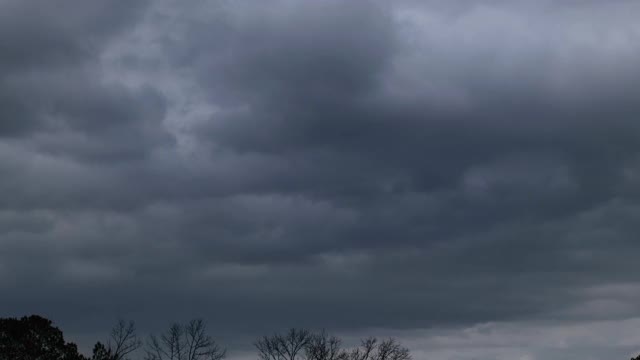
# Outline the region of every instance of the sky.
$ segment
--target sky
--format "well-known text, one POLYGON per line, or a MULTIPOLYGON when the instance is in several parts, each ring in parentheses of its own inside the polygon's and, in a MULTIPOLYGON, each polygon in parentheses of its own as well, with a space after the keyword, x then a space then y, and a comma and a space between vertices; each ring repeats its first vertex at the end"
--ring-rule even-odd
POLYGON ((104 337, 118 318, 135 320, 141 333, 161 331, 171 322, 200 317, 208 322, 211 333, 229 348, 229 360, 255 359, 251 344, 256 337, 290 327, 324 328, 353 343, 363 335, 394 336, 411 348, 416 360, 565 360, 626 359, 640 352, 640 273, 638 269, 640 219, 640 1, 513 1, 241 0, 0 0, 0 316, 19 316, 36 313, 50 318, 85 350, 104 337))

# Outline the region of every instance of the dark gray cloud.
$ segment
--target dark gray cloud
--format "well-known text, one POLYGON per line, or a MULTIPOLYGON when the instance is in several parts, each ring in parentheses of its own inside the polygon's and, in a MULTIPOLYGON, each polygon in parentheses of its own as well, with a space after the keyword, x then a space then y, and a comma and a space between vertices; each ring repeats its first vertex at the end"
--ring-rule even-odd
MULTIPOLYGON (((61 3, 8 1, 0 4, 0 152, 0 284, 3 295, 0 304, 10 315, 33 312, 48 314, 74 333, 101 334, 116 317, 132 317, 147 331, 174 319, 203 315, 234 347, 265 331, 290 326, 325 327, 351 336, 372 329, 401 330, 408 341, 423 333, 423 346, 433 346, 441 359, 512 356, 511 351, 472 349, 457 356, 439 342, 458 328, 474 329, 484 323, 521 327, 535 346, 515 345, 533 359, 565 356, 539 342, 529 331, 545 321, 560 333, 580 322, 620 321, 636 317, 637 275, 634 271, 638 209, 638 69, 640 29, 632 17, 639 7, 630 1, 606 6, 597 2, 478 2, 453 5, 448 2, 317 2, 273 1, 267 6, 257 2, 151 1, 84 2, 68 0, 61 3)), ((625 342, 618 350, 577 344, 569 353, 617 353, 633 349, 625 342)))

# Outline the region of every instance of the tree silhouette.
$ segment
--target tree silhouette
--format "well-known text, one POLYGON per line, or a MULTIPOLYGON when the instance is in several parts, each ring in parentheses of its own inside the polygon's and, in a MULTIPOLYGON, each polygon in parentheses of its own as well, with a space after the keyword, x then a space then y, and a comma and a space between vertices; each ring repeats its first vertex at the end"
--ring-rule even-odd
POLYGON ((172 325, 167 332, 158 337, 154 335, 150 335, 146 350, 146 360, 222 360, 226 355, 226 350, 224 349, 206 333, 206 325, 203 320, 197 319, 191 321, 187 324, 183 325, 176 323, 172 325))
POLYGON ((0 319, 0 360, 84 360, 84 357, 78 353, 76 344, 65 342, 62 332, 57 328, 53 326, 51 321, 45 318, 36 315, 32 315, 28 317, 16 318, 4 318, 0 319))
POLYGON ((307 360, 341 360, 345 359, 346 353, 341 348, 342 341, 338 338, 334 336, 330 336, 323 330, 322 332, 312 335, 309 342, 306 347, 305 351, 307 360))
POLYGON ((254 344, 258 352, 259 360, 296 360, 300 359, 309 360, 412 360, 409 350, 394 339, 390 339, 380 342, 375 337, 364 339, 358 347, 348 350, 342 348, 342 342, 338 337, 328 335, 324 330, 315 334, 303 329, 292 329, 284 334, 277 334, 262 337, 254 344))
POLYGON ((97 342, 94 347, 93 349, 93 353, 91 359, 92 360, 113 360, 113 356, 110 350, 101 343, 97 342))
POLYGON ((261 360, 296 360, 301 358, 304 354, 307 347, 312 339, 312 333, 305 329, 301 329, 291 328, 289 331, 283 334, 275 334, 271 336, 265 336, 254 343, 254 345, 258 351, 258 355, 261 360))
POLYGON ((410 352, 407 348, 402 346, 394 339, 390 339, 380 342, 373 336, 362 341, 360 346, 346 353, 344 360, 411 360, 410 352))
POLYGON ((112 329, 106 346, 100 342, 96 343, 93 350, 93 354, 90 360, 128 360, 127 356, 142 346, 142 342, 137 335, 134 321, 125 322, 124 320, 120 320, 112 329))
MULTIPOLYGON (((141 347, 142 343, 136 333, 135 323, 120 320, 112 330, 106 344, 96 342, 91 357, 87 358, 78 353, 76 344, 65 342, 62 332, 47 319, 36 315, 18 318, 0 318, 0 360, 128 360, 128 356, 141 347)), ((363 340, 359 346, 351 349, 342 348, 342 340, 323 331, 315 333, 305 329, 292 328, 286 332, 262 337, 254 343, 260 360, 412 360, 409 350, 394 339, 388 339, 380 342, 374 336, 363 340)), ((205 321, 197 319, 184 324, 175 323, 159 336, 150 335, 145 350, 145 360, 222 360, 226 355, 226 350, 222 347, 207 334, 205 321)), ((640 360, 639 356, 630 360, 640 360)))
POLYGON ((133 321, 125 322, 124 320, 120 320, 112 330, 110 336, 107 346, 108 351, 112 354, 112 360, 123 360, 127 359, 127 356, 142 346, 142 342, 138 337, 136 333, 135 323, 133 321))

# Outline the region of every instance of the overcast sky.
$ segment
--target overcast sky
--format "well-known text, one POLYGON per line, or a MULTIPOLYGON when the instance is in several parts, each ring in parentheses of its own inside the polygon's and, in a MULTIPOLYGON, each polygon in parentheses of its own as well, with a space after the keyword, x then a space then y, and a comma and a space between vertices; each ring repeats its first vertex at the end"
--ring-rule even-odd
POLYGON ((416 360, 580 360, 625 359, 640 352, 640 240, 640 1, 553 1, 123 0, 0 0, 0 316, 18 316, 35 313, 49 317, 85 349, 101 339, 118 318, 134 319, 142 332, 157 331, 172 321, 201 317, 230 349, 230 359, 254 359, 250 345, 255 336, 292 326, 325 328, 352 340, 367 334, 397 337, 412 349, 416 360))

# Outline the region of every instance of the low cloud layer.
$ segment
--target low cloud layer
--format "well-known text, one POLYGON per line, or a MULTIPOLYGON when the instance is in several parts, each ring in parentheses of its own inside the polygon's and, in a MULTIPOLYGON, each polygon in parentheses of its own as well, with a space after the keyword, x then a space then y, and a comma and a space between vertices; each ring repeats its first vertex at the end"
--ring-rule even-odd
POLYGON ((240 354, 256 335, 292 325, 325 328, 350 336, 378 330, 383 334, 397 331, 419 353, 431 359, 495 359, 504 356, 538 359, 627 357, 640 347, 632 342, 615 347, 596 341, 587 352, 583 343, 565 342, 561 351, 548 351, 550 339, 539 342, 539 331, 588 327, 595 338, 618 325, 635 334, 633 323, 640 309, 635 300, 640 280, 634 265, 638 252, 640 153, 639 127, 640 27, 635 18, 640 6, 633 2, 529 2, 357 1, 170 1, 8 1, 0 3, 0 278, 4 315, 43 313, 74 334, 103 334, 117 317, 135 318, 144 332, 186 317, 201 316, 240 354), (497 338, 521 337, 512 343, 461 346, 443 338, 486 326, 512 326, 497 338))

